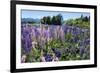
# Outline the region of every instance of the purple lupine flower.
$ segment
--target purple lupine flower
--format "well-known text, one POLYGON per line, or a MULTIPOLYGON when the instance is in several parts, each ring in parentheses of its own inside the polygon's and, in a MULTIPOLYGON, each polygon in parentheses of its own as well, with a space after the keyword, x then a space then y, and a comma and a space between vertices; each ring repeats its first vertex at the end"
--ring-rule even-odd
POLYGON ((44 37, 47 38, 49 34, 49 31, 48 30, 44 30, 43 33, 44 37))
POLYGON ((21 29, 22 33, 21 31, 21 36, 22 48, 24 49, 25 53, 29 53, 31 51, 32 47, 32 43, 31 32, 29 28, 28 29, 28 25, 24 25, 26 26, 21 29))
POLYGON ((77 43, 78 39, 78 30, 77 32, 76 28, 73 29, 74 35, 74 37, 73 42, 76 43, 77 43))
POLYGON ((23 38, 22 43, 24 49, 26 53, 29 53, 31 51, 32 47, 32 41, 30 36, 29 35, 25 35, 27 36, 23 38))
POLYGON ((74 45, 73 48, 71 50, 72 54, 75 55, 76 55, 76 47, 74 45))
POLYGON ((41 51, 40 59, 42 62, 46 62, 45 57, 43 55, 43 48, 41 51))
POLYGON ((52 28, 50 30, 50 37, 53 38, 55 37, 55 31, 53 25, 52 28))
POLYGON ((85 46, 85 43, 83 38, 80 43, 80 46, 85 46))
POLYGON ((80 47, 80 56, 82 57, 85 51, 85 48, 84 47, 80 47))
POLYGON ((48 33, 47 36, 48 34, 47 38, 48 44, 50 42, 52 38, 51 35, 50 29, 47 30, 48 33))
POLYGON ((90 39, 86 39, 85 42, 87 45, 90 44, 90 39))
POLYGON ((54 57, 52 61, 59 61, 58 57, 54 57))
POLYGON ((62 28, 65 34, 67 33, 68 27, 65 25, 63 25, 62 28))
POLYGON ((59 30, 60 32, 60 26, 56 26, 55 33, 55 39, 59 39, 61 34, 60 34, 59 30))
POLYGON ((60 29, 60 33, 61 39, 65 39, 65 35, 63 27, 61 25, 60 29))
POLYGON ((46 62, 52 61, 52 59, 51 55, 47 52, 46 57, 45 58, 46 62))
POLYGON ((56 48, 54 48, 52 49, 55 54, 55 56, 59 58, 61 55, 60 51, 56 48))
POLYGON ((40 36, 40 32, 39 31, 35 26, 34 30, 33 34, 34 33, 36 37, 39 37, 40 36))
POLYGON ((46 61, 44 56, 40 56, 40 60, 43 62, 47 62, 46 61))

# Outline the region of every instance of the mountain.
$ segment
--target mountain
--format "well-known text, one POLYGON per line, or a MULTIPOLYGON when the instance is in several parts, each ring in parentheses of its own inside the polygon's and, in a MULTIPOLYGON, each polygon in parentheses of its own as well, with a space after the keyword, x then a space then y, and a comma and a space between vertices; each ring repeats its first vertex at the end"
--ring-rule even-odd
POLYGON ((40 22, 40 19, 36 18, 37 19, 29 18, 23 18, 22 17, 21 22, 40 22))

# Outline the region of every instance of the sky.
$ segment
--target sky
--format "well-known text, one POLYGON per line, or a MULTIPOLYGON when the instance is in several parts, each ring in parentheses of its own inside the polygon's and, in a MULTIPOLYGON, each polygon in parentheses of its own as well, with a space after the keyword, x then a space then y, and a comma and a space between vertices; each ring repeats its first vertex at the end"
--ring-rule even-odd
POLYGON ((61 14, 63 16, 63 20, 71 19, 78 18, 82 15, 84 16, 88 16, 89 18, 90 14, 89 13, 77 12, 66 12, 58 11, 60 12, 54 11, 38 11, 34 10, 36 11, 32 10, 21 10, 21 18, 29 18, 38 19, 36 18, 40 19, 45 16, 51 16, 49 17, 55 16, 59 14, 61 14))

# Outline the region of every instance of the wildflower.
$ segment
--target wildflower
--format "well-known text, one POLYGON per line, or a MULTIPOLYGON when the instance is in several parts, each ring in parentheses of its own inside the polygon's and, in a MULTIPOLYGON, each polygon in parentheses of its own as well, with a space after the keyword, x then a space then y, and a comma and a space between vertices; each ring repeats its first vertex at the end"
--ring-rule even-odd
POLYGON ((26 57, 26 55, 23 55, 21 58, 21 63, 25 63, 26 57))
POLYGON ((45 58, 46 62, 52 61, 51 55, 48 53, 47 53, 45 58))
POLYGON ((55 54, 56 57, 60 57, 61 55, 61 54, 57 48, 54 48, 52 49, 55 54))

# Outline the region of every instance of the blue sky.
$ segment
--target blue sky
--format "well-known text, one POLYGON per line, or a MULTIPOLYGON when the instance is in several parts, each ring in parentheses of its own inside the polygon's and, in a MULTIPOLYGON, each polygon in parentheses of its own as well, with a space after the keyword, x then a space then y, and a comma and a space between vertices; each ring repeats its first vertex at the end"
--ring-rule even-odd
POLYGON ((70 19, 74 18, 72 19, 77 18, 79 18, 81 15, 86 16, 90 16, 90 14, 89 13, 75 12, 65 12, 59 11, 61 12, 48 11, 41 11, 27 10, 22 10, 21 13, 21 17, 24 18, 32 18, 36 19, 36 18, 40 19, 44 16, 52 16, 50 17, 55 16, 58 14, 61 14, 62 15, 64 20, 70 19))

